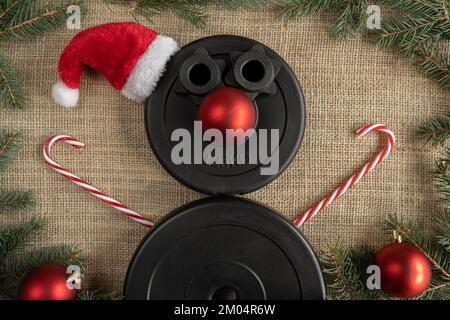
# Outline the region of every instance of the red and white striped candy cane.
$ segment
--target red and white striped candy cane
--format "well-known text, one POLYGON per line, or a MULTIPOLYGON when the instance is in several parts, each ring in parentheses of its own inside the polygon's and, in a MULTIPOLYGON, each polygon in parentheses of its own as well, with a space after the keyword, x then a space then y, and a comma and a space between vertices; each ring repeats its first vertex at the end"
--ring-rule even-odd
POLYGON ((82 188, 109 205, 123 213, 132 219, 144 225, 148 228, 153 227, 154 223, 146 219, 141 215, 124 205, 120 202, 110 197, 80 178, 59 165, 51 158, 51 149, 54 144, 58 142, 64 142, 72 146, 77 149, 84 149, 85 144, 76 139, 66 135, 56 135, 47 140, 43 149, 43 154, 45 159, 49 166, 66 178, 82 188))
POLYGON ((382 124, 369 124, 357 130, 357 136, 361 137, 370 132, 375 131, 383 134, 387 136, 387 140, 388 142, 382 151, 374 157, 346 181, 343 182, 335 191, 331 193, 318 203, 302 213, 300 215, 294 222, 295 225, 299 226, 303 224, 322 210, 323 210, 339 198, 349 189, 359 182, 361 178, 370 172, 386 158, 394 148, 395 142, 395 136, 391 129, 387 126, 382 124))

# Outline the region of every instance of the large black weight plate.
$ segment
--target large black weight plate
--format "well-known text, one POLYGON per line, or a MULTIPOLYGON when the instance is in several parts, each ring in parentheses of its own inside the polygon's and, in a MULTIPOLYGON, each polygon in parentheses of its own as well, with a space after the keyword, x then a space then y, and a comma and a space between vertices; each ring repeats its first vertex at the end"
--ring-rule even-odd
POLYGON ((142 242, 130 264, 123 293, 127 299, 224 299, 222 292, 226 289, 231 298, 243 300, 264 299, 322 299, 324 295, 324 286, 318 263, 312 249, 294 225, 272 210, 254 202, 235 198, 221 197, 195 201, 176 210, 167 218, 156 226, 142 242))
POLYGON ((165 73, 160 80, 157 87, 146 103, 145 118, 147 134, 153 150, 159 161, 172 176, 182 183, 197 191, 214 195, 223 195, 244 194, 258 189, 275 179, 280 173, 284 171, 295 155, 301 143, 305 126, 305 109, 303 93, 293 71, 279 55, 269 48, 254 40, 237 36, 222 35, 203 38, 189 44, 180 50, 169 62, 165 73), (196 119, 198 105, 189 94, 180 94, 178 89, 180 64, 193 56, 199 48, 205 49, 211 57, 225 63, 221 71, 221 81, 225 82, 225 76, 233 70, 232 52, 246 52, 252 49, 255 45, 260 45, 269 58, 276 60, 279 70, 274 79, 274 92, 270 94, 260 94, 254 99, 259 118, 255 129, 279 129, 280 140, 279 149, 279 171, 273 175, 261 175, 260 170, 261 164, 216 164, 210 165, 204 164, 183 164, 177 165, 172 162, 171 155, 172 148, 179 142, 171 142, 171 134, 175 129, 184 128, 190 131, 193 137, 193 124, 196 119))

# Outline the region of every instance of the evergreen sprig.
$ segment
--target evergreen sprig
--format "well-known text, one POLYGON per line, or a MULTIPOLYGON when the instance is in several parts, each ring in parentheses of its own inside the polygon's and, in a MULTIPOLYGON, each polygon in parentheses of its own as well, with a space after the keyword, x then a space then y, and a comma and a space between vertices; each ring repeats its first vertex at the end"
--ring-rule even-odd
POLYGON ((401 12, 406 12, 408 15, 386 21, 382 24, 382 28, 375 32, 377 44, 382 47, 399 49, 407 57, 413 60, 421 74, 434 78, 445 88, 450 88, 450 58, 449 53, 442 49, 445 44, 444 39, 448 39, 450 35, 450 18, 448 13, 450 1, 446 0, 428 0, 424 1, 412 0, 403 0, 399 1, 391 0, 380 0, 381 5, 395 9, 401 12))
POLYGON ((22 140, 22 136, 20 132, 16 131, 8 130, 4 129, 0 129, 0 174, 2 174, 6 168, 17 154, 20 147, 20 143, 22 140))
POLYGON ((331 10, 337 12, 337 16, 333 26, 333 31, 336 36, 343 39, 362 31, 366 24, 368 2, 364 0, 351 1, 347 0, 278 0, 280 1, 275 1, 274 8, 278 16, 283 20, 291 21, 303 17, 322 13, 323 12, 331 10))
POLYGON ((438 45, 433 46, 428 44, 427 46, 420 46, 416 48, 415 55, 415 63, 419 72, 424 75, 433 78, 443 87, 449 89, 450 87, 450 55, 446 53, 442 52, 438 49, 438 45))
POLYGON ((97 291, 84 291, 79 294, 78 293, 77 299, 80 300, 89 300, 93 301, 100 300, 121 300, 124 298, 123 297, 114 293, 104 293, 97 291))
POLYGON ((0 107, 2 106, 7 109, 25 109, 25 104, 23 90, 23 86, 21 81, 18 77, 14 69, 10 65, 5 56, 0 53, 0 107))
POLYGON ((0 226, 0 258, 6 259, 10 255, 15 253, 21 250, 37 239, 38 232, 43 229, 43 221, 37 218, 32 218, 31 220, 20 225, 16 226, 0 226))
MULTIPOLYGON (((65 23, 67 19, 66 9, 71 5, 82 5, 82 0, 66 0, 54 1, 32 0, 0 0, 0 43, 6 41, 18 40, 38 36, 49 30, 65 23)), ((4 55, 0 53, 0 107, 8 109, 25 109, 25 101, 22 80, 17 76, 16 72, 4 55)))
POLYGON ((33 268, 39 266, 50 263, 58 264, 64 266, 77 265, 83 270, 85 267, 85 258, 82 254, 81 250, 78 246, 63 244, 61 245, 55 245, 30 251, 28 250, 25 257, 12 257, 5 262, 0 268, 1 273, 15 274, 18 277, 22 277, 27 272, 33 268))
POLYGON ((335 5, 335 0, 325 0, 321 1, 311 0, 280 0, 274 6, 275 10, 280 18, 287 21, 291 21, 298 18, 318 14, 329 9, 335 5))
POLYGON ((361 246, 350 249, 339 241, 337 244, 329 247, 328 251, 321 252, 320 256, 323 272, 332 278, 332 282, 329 287, 333 293, 332 298, 342 300, 356 299, 361 300, 382 298, 383 294, 378 290, 369 290, 366 285, 366 280, 367 276, 366 271, 367 267, 372 264, 374 254, 373 250, 365 246, 361 246))
POLYGON ((166 11, 171 13, 178 17, 186 20, 195 26, 200 28, 206 26, 207 17, 204 5, 206 1, 202 0, 148 0, 126 1, 113 1, 108 2, 132 4, 131 5, 130 13, 136 20, 138 15, 143 17, 153 24, 153 18, 158 15, 166 11))
POLYGON ((108 3, 121 4, 130 7, 129 13, 137 20, 137 16, 141 16, 151 23, 153 22, 153 17, 165 12, 169 12, 176 16, 189 22, 200 29, 207 25, 208 18, 207 11, 207 6, 214 5, 221 7, 228 10, 251 9, 253 10, 261 8, 271 3, 271 0, 138 0, 134 1, 120 0, 104 0, 108 3))
POLYGON ((440 197, 443 203, 449 208, 450 202, 450 148, 445 148, 441 155, 440 159, 436 160, 436 168, 433 174, 436 188, 439 192, 440 197))
POLYGON ((421 139, 425 141, 425 143, 430 143, 434 145, 442 145, 450 136, 450 114, 439 116, 427 121, 419 127, 418 134, 421 139))
POLYGON ((434 216, 434 223, 438 241, 443 248, 448 252, 450 253, 450 209, 446 209, 438 213, 434 216))
POLYGON ((21 191, 16 191, 14 192, 0 192, 0 213, 12 210, 31 210, 34 205, 34 201, 32 193, 28 191, 25 192, 21 191))
POLYGON ((66 22, 67 18, 66 9, 71 5, 81 5, 82 1, 53 1, 53 2, 37 0, 17 0, 15 1, 8 1, 10 6, 6 6, 2 15, 0 12, 0 41, 5 40, 11 40, 28 38, 40 35, 49 30, 66 22))
POLYGON ((212 1, 205 0, 206 3, 210 3, 218 6, 228 10, 251 9, 253 10, 262 8, 272 3, 272 0, 210 0, 212 1))

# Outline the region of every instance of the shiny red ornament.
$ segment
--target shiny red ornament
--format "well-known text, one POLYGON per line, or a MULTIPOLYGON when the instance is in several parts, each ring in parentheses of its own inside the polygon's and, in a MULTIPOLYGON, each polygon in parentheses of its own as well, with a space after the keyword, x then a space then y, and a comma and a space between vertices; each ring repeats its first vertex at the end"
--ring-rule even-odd
POLYGON ((71 289, 67 286, 67 279, 66 268, 62 266, 54 264, 46 264, 32 269, 24 278, 21 282, 18 289, 18 299, 23 300, 75 300, 77 295, 77 290, 71 289))
POLYGON ((236 130, 241 129, 245 131, 254 127, 256 124, 257 115, 255 105, 244 91, 230 87, 223 87, 215 90, 206 95, 199 107, 198 116, 198 120, 202 120, 202 127, 203 131, 213 128, 220 130, 224 138, 226 137, 226 129, 231 129, 236 130))
POLYGON ((382 248, 376 255, 373 262, 380 267, 381 275, 381 289, 385 292, 393 296, 400 298, 410 298, 421 294, 428 286, 431 280, 432 273, 430 264, 427 258, 415 245, 408 243, 393 243, 382 248))

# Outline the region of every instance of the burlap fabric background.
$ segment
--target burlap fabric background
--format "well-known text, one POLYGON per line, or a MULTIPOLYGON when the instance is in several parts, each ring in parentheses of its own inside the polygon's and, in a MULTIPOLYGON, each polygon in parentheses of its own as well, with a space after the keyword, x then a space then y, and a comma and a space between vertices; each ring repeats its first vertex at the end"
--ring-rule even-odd
MULTIPOLYGON (((168 14, 155 19, 154 28, 174 38, 182 45, 205 36, 220 34, 235 34, 254 38, 273 48, 293 67, 304 90, 307 106, 307 130, 302 146, 293 163, 276 181, 256 192, 245 196, 273 207, 290 219, 338 185, 374 154, 381 140, 374 134, 355 141, 354 132, 359 126, 369 122, 388 123, 398 134, 398 143, 395 152, 371 175, 362 180, 360 184, 335 204, 302 228, 314 248, 321 249, 338 240, 351 244, 383 245, 388 239, 379 226, 388 213, 402 213, 429 226, 430 212, 437 208, 430 175, 436 153, 432 148, 423 146, 415 137, 417 125, 432 116, 447 111, 450 94, 434 82, 419 75, 411 64, 392 52, 381 50, 362 39, 353 39, 345 42, 334 39, 330 33, 330 16, 306 18, 297 23, 285 24, 277 21, 272 12, 232 12, 211 8, 209 26, 200 30, 168 14)), ((127 219, 49 169, 43 160, 41 150, 44 141, 53 134, 64 133, 76 136, 87 144, 87 149, 80 155, 70 147, 58 146, 54 155, 58 161, 103 190, 156 221, 178 206, 203 196, 181 185, 167 174, 155 158, 148 144, 143 124, 143 105, 130 102, 115 90, 98 74, 89 71, 83 78, 80 105, 74 109, 64 109, 55 105, 50 96, 50 87, 58 78, 56 70, 59 54, 77 31, 61 28, 36 40, 12 43, 3 48, 25 82, 29 109, 25 112, 1 113, 1 126, 22 129, 25 135, 25 142, 19 158, 1 179, 2 189, 31 189, 35 194, 37 205, 33 213, 4 214, 0 219, 9 223, 23 221, 33 214, 48 220, 48 228, 39 244, 74 243, 81 245, 88 258, 88 275, 84 282, 87 287, 121 291, 126 270, 133 253, 146 231, 142 226, 127 219)), ((90 1, 82 17, 82 29, 106 22, 131 20, 127 10, 115 7, 110 11, 102 1, 90 1)))

